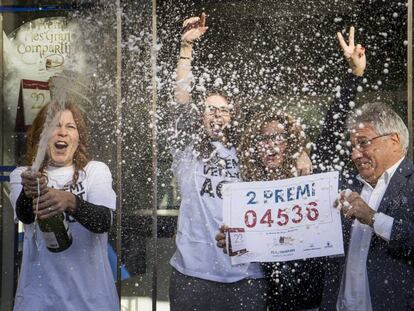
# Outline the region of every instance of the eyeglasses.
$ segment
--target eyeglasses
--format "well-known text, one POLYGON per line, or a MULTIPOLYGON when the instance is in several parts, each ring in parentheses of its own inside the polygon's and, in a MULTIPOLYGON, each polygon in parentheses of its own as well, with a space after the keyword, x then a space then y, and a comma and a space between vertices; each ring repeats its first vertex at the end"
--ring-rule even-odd
POLYGON ((369 148, 373 141, 376 139, 394 134, 395 133, 389 133, 381 135, 371 138, 372 139, 363 138, 359 140, 356 141, 356 144, 352 144, 351 147, 353 149, 361 150, 365 150, 369 148))
POLYGON ((217 113, 218 111, 220 114, 221 115, 226 115, 224 116, 230 115, 230 111, 229 108, 225 107, 220 107, 208 105, 205 109, 205 114, 209 115, 213 115, 217 113))
POLYGON ((285 133, 276 133, 278 134, 262 135, 258 135, 256 138, 259 143, 265 143, 270 141, 276 144, 280 144, 285 142, 287 139, 287 134, 285 133))

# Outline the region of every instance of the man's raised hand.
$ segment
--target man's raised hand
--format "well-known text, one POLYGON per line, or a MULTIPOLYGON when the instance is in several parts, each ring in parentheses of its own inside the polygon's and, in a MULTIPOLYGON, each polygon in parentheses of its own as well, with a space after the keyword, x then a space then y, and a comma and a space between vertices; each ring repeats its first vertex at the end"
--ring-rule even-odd
POLYGON ((343 51, 344 56, 348 62, 351 68, 353 73, 358 76, 362 76, 364 72, 366 67, 366 63, 365 48, 360 44, 355 45, 354 38, 355 33, 355 29, 352 25, 349 30, 348 45, 345 41, 341 33, 337 31, 337 36, 341 47, 343 51))

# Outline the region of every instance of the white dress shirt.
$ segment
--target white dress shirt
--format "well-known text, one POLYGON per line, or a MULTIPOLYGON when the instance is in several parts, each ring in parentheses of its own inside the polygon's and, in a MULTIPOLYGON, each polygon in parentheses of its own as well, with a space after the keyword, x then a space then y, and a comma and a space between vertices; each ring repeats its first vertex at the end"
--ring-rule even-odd
MULTIPOLYGON (((346 265, 343 274, 336 307, 338 311, 372 311, 372 309, 366 263, 373 232, 388 242, 391 234, 394 219, 382 213, 378 213, 373 224, 373 228, 368 225, 363 224, 355 219, 352 225, 350 242, 346 260, 346 265)), ((361 198, 376 212, 393 175, 403 159, 402 158, 382 174, 374 188, 359 176, 357 177, 364 185, 360 194, 361 198)))

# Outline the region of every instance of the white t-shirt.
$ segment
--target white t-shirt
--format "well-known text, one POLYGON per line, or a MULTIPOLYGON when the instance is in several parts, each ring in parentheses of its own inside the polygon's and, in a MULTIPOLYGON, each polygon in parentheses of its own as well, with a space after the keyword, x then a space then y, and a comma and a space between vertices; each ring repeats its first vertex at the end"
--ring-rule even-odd
POLYGON ((245 278, 260 278, 264 277, 259 264, 244 264, 235 266, 231 265, 229 256, 216 246, 215 237, 219 230, 219 226, 223 224, 222 213, 222 199, 221 190, 224 183, 240 181, 239 162, 234 148, 227 149, 219 142, 212 142, 217 152, 208 162, 196 158, 193 146, 188 146, 184 151, 174 150, 173 155, 173 170, 179 184, 181 193, 181 201, 176 239, 177 250, 169 262, 173 267, 183 274, 209 280, 228 283, 238 281, 245 278))
MULTIPOLYGON (((107 233, 97 234, 88 230, 66 214, 73 240, 72 244, 67 250, 57 253, 50 252, 46 247, 43 237, 37 225, 35 237, 35 223, 24 225, 23 261, 15 299, 14 311, 44 311, 103 310, 112 311, 119 310, 118 298, 107 254, 107 233)), ((48 167, 48 186, 58 189, 64 189, 80 197, 84 200, 97 205, 102 205, 113 210, 116 208, 116 196, 112 188, 112 177, 108 167, 103 162, 90 161, 85 168, 85 172, 81 172, 77 184, 71 187, 74 167, 48 167)), ((24 167, 18 167, 10 175, 12 205, 15 211, 17 199, 22 190, 20 174, 28 168, 24 167)), ((17 218, 15 213, 15 222, 17 218)))

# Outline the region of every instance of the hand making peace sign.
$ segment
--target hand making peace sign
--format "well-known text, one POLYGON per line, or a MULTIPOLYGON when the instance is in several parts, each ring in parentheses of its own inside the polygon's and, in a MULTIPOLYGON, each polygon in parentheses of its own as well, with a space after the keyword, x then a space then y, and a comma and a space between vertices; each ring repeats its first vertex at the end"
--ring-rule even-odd
POLYGON ((349 36, 348 38, 349 44, 346 43, 341 33, 337 31, 337 36, 341 47, 343 51, 344 56, 348 62, 351 68, 353 73, 358 76, 362 76, 365 70, 366 66, 366 62, 365 49, 362 45, 358 44, 355 46, 354 40, 355 28, 351 25, 349 32, 349 36))

